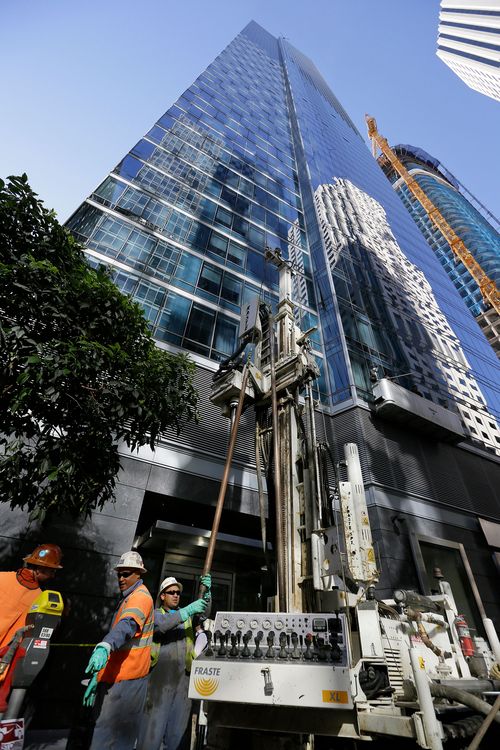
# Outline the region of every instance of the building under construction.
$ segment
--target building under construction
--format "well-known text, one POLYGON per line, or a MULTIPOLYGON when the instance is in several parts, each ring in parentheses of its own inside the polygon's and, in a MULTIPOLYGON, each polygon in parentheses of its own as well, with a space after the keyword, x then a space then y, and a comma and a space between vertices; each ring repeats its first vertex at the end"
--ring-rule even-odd
MULTIPOLYGON (((117 593, 113 567, 123 550, 138 548, 148 569, 146 581, 153 591, 167 573, 182 581, 186 598, 195 593, 195 580, 202 567, 229 442, 229 420, 209 398, 214 373, 240 347, 242 314, 254 300, 277 313, 279 271, 266 258, 267 247, 292 262, 291 307, 297 324, 309 337, 308 357, 318 370, 309 398, 315 417, 310 427, 325 514, 335 503, 337 479, 344 480, 344 444, 357 444, 379 575, 378 596, 391 596, 395 586, 430 595, 435 586, 432 571, 438 565, 451 582, 461 609, 480 636, 485 615, 500 624, 495 558, 500 556, 500 364, 459 294, 372 156, 358 130, 312 62, 287 41, 251 22, 150 128, 75 211, 67 226, 85 247, 90 263, 109 266, 117 284, 143 306, 159 347, 189 353, 197 365, 196 384, 200 394, 200 424, 164 435, 156 450, 123 451, 115 502, 78 525, 61 517, 42 533, 66 551, 60 586, 73 601, 73 609, 59 637, 74 645, 99 642, 117 593)), ((276 592, 273 571, 273 519, 267 512, 267 485, 259 464, 270 466, 269 425, 257 420, 252 405, 242 415, 212 572, 215 610, 263 611, 276 592), (268 532, 265 553, 261 538, 263 524, 268 532)), ((63 727, 74 721, 73 708, 81 699, 80 677, 89 652, 77 647, 53 651, 53 662, 44 677, 51 689, 42 693, 38 722, 54 722, 53 705, 63 727)), ((11 556, 31 545, 39 530, 9 511, 1 522, 11 556)))
MULTIPOLYGON (((392 150, 401 163, 438 210, 488 277, 500 287, 500 221, 483 205, 437 160, 422 149, 408 145, 397 145, 392 150)), ((461 296, 481 327, 496 353, 500 356, 500 315, 484 299, 478 284, 468 268, 458 260, 447 239, 431 219, 422 204, 414 198, 405 181, 383 153, 378 160, 380 165, 458 290, 461 296)))

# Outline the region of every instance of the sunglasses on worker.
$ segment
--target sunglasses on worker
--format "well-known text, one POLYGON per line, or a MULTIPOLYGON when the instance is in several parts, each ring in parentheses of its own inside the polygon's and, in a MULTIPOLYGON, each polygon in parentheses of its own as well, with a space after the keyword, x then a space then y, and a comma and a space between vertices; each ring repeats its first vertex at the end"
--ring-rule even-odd
POLYGON ((179 596, 181 595, 181 591, 179 590, 167 590, 163 592, 161 593, 163 593, 170 596, 179 596))
POLYGON ((117 573, 117 577, 120 578, 126 578, 130 577, 133 573, 138 571, 128 570, 118 570, 117 573))

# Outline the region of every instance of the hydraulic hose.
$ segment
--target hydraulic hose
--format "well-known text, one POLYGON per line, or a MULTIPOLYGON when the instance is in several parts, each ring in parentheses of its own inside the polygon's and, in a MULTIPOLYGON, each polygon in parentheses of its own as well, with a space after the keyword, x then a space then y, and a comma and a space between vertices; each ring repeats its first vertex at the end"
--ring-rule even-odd
MULTIPOLYGON (((432 696, 436 698, 443 698, 457 702, 467 706, 476 712, 488 715, 491 710, 491 705, 487 702, 468 692, 459 688, 434 683, 430 683, 430 691, 432 696)), ((500 713, 497 713, 493 720, 500 724, 500 713)))

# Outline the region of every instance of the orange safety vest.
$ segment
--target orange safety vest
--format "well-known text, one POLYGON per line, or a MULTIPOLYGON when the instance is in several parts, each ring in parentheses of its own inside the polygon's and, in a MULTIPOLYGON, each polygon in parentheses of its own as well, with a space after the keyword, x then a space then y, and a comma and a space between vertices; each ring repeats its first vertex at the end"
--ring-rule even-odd
POLYGON ((25 618, 31 606, 40 594, 42 590, 38 587, 31 589, 22 585, 17 579, 17 574, 14 570, 10 572, 0 572, 0 647, 8 645, 17 630, 25 625, 25 618))
POLYGON ((150 669, 151 653, 151 646, 153 637, 154 619, 153 600, 145 585, 141 584, 123 599, 113 619, 112 628, 121 620, 131 617, 137 623, 138 629, 135 635, 120 648, 112 652, 104 669, 99 672, 98 680, 104 682, 112 684, 120 681, 136 679, 147 675, 150 669))

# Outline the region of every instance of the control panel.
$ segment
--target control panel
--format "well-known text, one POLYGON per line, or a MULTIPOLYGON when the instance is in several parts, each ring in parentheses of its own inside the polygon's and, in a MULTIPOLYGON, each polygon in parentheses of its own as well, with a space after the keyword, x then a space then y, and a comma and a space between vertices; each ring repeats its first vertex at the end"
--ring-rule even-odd
POLYGON ((305 613, 273 613, 217 612, 214 628, 203 656, 215 659, 252 659, 288 661, 304 661, 312 663, 331 663, 341 666, 347 665, 345 614, 305 613))
POLYGON ((212 631, 206 631, 207 644, 204 650, 193 663, 190 677, 189 697, 198 699, 270 705, 320 707, 329 708, 352 708, 346 620, 344 614, 314 613, 287 613, 217 612, 212 631))

